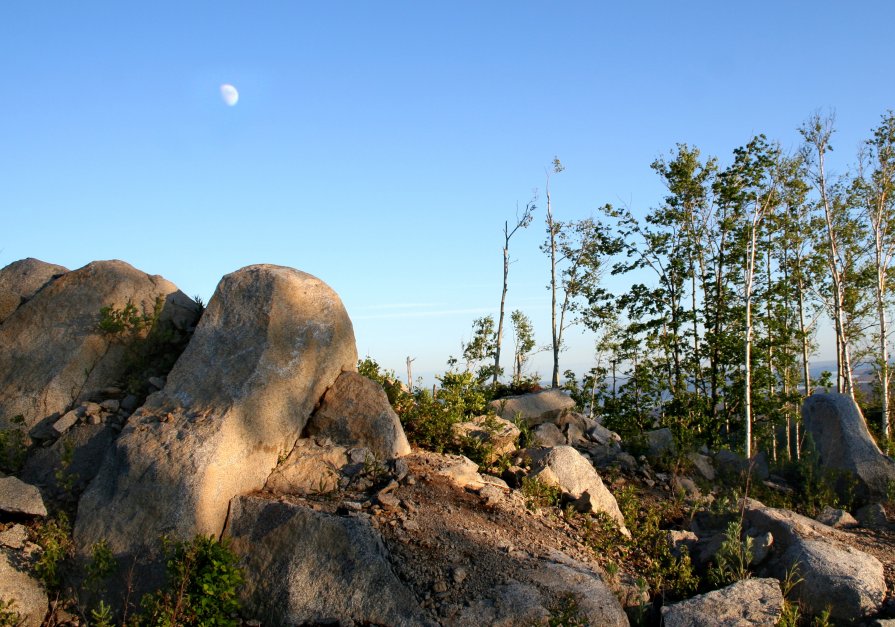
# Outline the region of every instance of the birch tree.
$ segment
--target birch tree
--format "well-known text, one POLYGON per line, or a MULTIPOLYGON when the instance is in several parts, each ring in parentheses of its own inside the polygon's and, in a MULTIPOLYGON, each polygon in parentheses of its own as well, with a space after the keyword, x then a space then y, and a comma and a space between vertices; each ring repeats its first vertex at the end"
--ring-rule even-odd
POLYGON ((494 370, 492 384, 496 385, 501 371, 500 366, 500 360, 505 314, 505 305, 508 288, 508 277, 510 264, 509 249, 510 240, 520 228, 526 228, 532 223, 535 206, 534 201, 529 201, 520 216, 517 206, 516 219, 513 229, 509 228, 509 222, 505 221, 504 229, 503 266, 503 279, 497 330, 494 345, 494 370))

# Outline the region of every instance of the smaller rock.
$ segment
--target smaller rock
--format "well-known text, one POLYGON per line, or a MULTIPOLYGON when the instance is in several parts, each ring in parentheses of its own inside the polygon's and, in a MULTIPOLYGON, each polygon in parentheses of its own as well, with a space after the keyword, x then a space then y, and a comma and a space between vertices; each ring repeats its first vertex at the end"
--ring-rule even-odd
POLYGON ((446 456, 447 462, 436 474, 446 477, 458 487, 462 489, 468 486, 479 488, 484 486, 484 481, 478 470, 478 465, 464 456, 446 456))
POLYGON ((778 580, 769 578, 764 579, 754 578, 739 581, 725 588, 717 590, 662 608, 662 615, 664 627, 691 627, 705 625, 711 625, 721 627, 739 627, 776 625, 782 614, 784 600, 778 580))
POLYGON ((1 532, 0 533, 0 545, 15 549, 19 549, 23 547, 27 539, 27 530, 22 524, 14 524, 9 528, 1 532))
POLYGON ((498 488, 492 485, 485 485, 477 492, 487 505, 494 505, 500 502, 503 497, 503 492, 498 488))
POLYGON ((566 441, 571 445, 578 445, 585 441, 585 436, 584 432, 579 425, 570 422, 565 425, 565 433, 566 441))
POLYGON ((77 423, 79 417, 76 411, 72 410, 67 412, 60 418, 53 423, 52 428, 56 435, 56 436, 60 436, 77 423))
POLYGON ((95 426, 101 424, 103 421, 101 416, 96 414, 88 414, 86 417, 86 424, 95 426))
POLYGON ((617 443, 621 441, 621 437, 616 433, 608 429, 597 423, 593 425, 585 432, 585 436, 592 441, 598 444, 605 445, 609 445, 613 443, 617 443))
POLYGON ((767 558, 774 541, 773 535, 769 532, 765 532, 758 535, 753 538, 752 549, 752 558, 750 562, 750 566, 756 566, 762 563, 767 558))
POLYGON ((453 569, 452 575, 453 583, 460 584, 467 578, 468 574, 465 568, 458 566, 453 569))
POLYGON ((855 517, 862 526, 868 528, 883 528, 888 525, 888 521, 885 508, 881 503, 874 503, 862 507, 855 512, 855 517))
POLYGON ((566 437, 558 427, 552 423, 543 423, 532 431, 532 445, 549 448, 566 444, 566 437))
POLYGON ((92 402, 87 402, 82 405, 83 412, 87 415, 98 415, 102 412, 102 407, 98 403, 92 402))
POLYGON ((400 502, 398 498, 392 494, 388 493, 384 493, 384 494, 380 492, 377 496, 377 501, 380 506, 387 510, 397 510, 400 506, 400 502))
POLYGON ((858 520, 845 510, 832 508, 831 506, 825 506, 821 513, 816 518, 817 521, 828 526, 839 529, 846 528, 853 528, 859 526, 858 520))
POLYGON ((699 473, 708 481, 714 481, 716 474, 710 458, 706 455, 694 452, 689 455, 688 458, 699 473))
POLYGON ((100 405, 103 410, 114 413, 118 411, 120 407, 120 401, 116 399, 108 399, 103 401, 100 405))
POLYGON ((137 397, 133 394, 129 394, 122 399, 120 403, 120 408, 128 412, 134 411, 139 405, 139 401, 137 397))
POLYGON ((39 491, 37 487, 23 482, 15 477, 1 477, 0 482, 0 511, 7 513, 43 517, 47 516, 47 511, 39 491))
POLYGON ((675 493, 682 493, 687 497, 697 499, 701 497, 701 492, 693 480, 685 476, 674 476, 671 481, 671 485, 675 493))
POLYGON ((690 553, 698 540, 698 536, 691 531, 683 530, 670 530, 667 532, 668 542, 672 552, 676 557, 680 557, 683 553, 684 547, 690 553))
POLYGON ((153 376, 148 379, 148 383, 155 388, 159 390, 163 389, 165 385, 165 379, 160 377, 153 376))
POLYGON ((647 455, 651 460, 660 459, 665 456, 674 454, 676 448, 672 432, 668 427, 650 431, 644 434, 646 438, 648 449, 647 455))

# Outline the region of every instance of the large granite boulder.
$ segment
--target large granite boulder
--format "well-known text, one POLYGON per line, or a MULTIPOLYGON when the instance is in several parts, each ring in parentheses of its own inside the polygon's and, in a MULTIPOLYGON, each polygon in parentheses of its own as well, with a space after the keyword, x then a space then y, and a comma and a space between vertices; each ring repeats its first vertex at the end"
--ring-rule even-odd
POLYGON ((547 422, 555 421, 565 414, 573 411, 575 407, 575 401, 566 393, 559 389, 549 389, 543 391, 527 394, 502 398, 491 402, 488 407, 500 417, 513 422, 518 415, 530 426, 534 426, 547 422))
POLYGON ((249 614, 261 620, 263 624, 280 625, 348 623, 404 626, 432 624, 409 589, 400 581, 391 568, 386 550, 378 533, 365 521, 359 518, 337 516, 315 511, 305 506, 268 500, 254 495, 233 498, 225 535, 230 539, 232 548, 240 557, 247 581, 240 591, 243 606, 249 614))
POLYGON ((65 267, 48 263, 32 258, 16 261, 0 269, 0 323, 10 316, 22 303, 32 298, 34 294, 55 278, 68 271, 65 267))
POLYGON ((83 551, 103 538, 117 555, 137 553, 143 542, 154 543, 162 533, 185 540, 197 534, 221 534, 232 497, 262 488, 280 458, 292 450, 317 403, 342 372, 355 368, 357 358, 352 324, 337 294, 319 279, 291 268, 256 264, 225 276, 220 282, 190 342, 169 375, 165 386, 132 415, 97 475, 80 500, 74 535, 77 546, 83 551))
POLYGON ((863 496, 868 499, 875 497, 884 498, 889 484, 895 481, 895 461, 883 454, 876 444, 867 427, 866 421, 857 405, 849 396, 835 393, 815 393, 803 402, 802 415, 806 435, 810 437, 816 450, 818 462, 822 468, 844 471, 852 474, 858 481, 863 496))
POLYGON ((624 518, 614 497, 605 486, 596 470, 578 451, 569 446, 557 446, 536 459, 531 476, 545 483, 559 487, 563 494, 570 498, 577 510, 585 512, 604 512, 618 524, 623 533, 627 533, 624 518))
POLYGON ((775 578, 756 578, 742 580, 724 588, 706 593, 666 607, 662 608, 663 624, 667 627, 703 627, 710 624, 719 627, 769 627, 777 624, 782 614, 784 600, 779 583, 775 578))
POLYGON ((747 499, 743 502, 744 521, 750 535, 769 532, 773 535, 776 555, 769 565, 772 574, 781 579, 793 568, 797 568, 800 576, 805 581, 794 590, 808 613, 819 614, 830 607, 832 619, 848 620, 874 613, 884 601, 886 593, 883 565, 876 558, 846 544, 847 534, 788 510, 767 507, 755 500, 747 499))
POLYGON ((141 313, 153 314, 158 298, 162 304, 160 319, 185 328, 193 323, 198 315, 198 306, 173 284, 159 276, 150 276, 121 261, 96 261, 78 270, 66 273, 46 285, 0 325, 0 428, 13 426, 12 419, 22 415, 24 427, 29 429, 44 419, 53 420, 67 411, 84 393, 113 386, 121 378, 125 365, 126 349, 111 336, 99 330, 100 310, 108 305, 123 310, 129 302, 141 313))
POLYGON ((829 607, 831 619, 850 620, 875 613, 883 603, 886 593, 883 565, 875 558, 847 545, 835 545, 823 540, 800 539, 791 544, 781 559, 784 564, 797 567, 803 581, 796 587, 796 593, 803 604, 811 613, 818 614, 829 607))
POLYGON ((306 429, 307 435, 326 437, 341 445, 352 447, 363 447, 369 449, 378 460, 389 460, 409 454, 411 449, 398 417, 392 408, 382 387, 377 383, 355 372, 343 372, 325 394, 321 405, 309 420, 306 429))
POLYGON ((468 625, 487 625, 495 627, 511 627, 522 625, 567 624, 555 622, 557 608, 572 610, 574 615, 568 618, 576 622, 570 624, 606 627, 627 627, 630 623, 619 601, 600 576, 584 564, 563 556, 562 562, 540 560, 531 568, 514 573, 515 579, 494 588, 487 596, 473 600, 454 617, 444 622, 450 627, 464 627, 468 625))

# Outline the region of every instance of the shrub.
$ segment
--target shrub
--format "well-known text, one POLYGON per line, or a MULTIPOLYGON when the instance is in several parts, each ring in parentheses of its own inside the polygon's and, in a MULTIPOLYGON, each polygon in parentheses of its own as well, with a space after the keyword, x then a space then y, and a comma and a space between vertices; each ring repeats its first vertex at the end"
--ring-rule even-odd
POLYGON ((239 610, 237 592, 243 581, 243 574, 237 563, 237 558, 225 541, 218 542, 213 536, 197 535, 191 542, 172 542, 164 540, 167 563, 168 586, 144 597, 141 603, 144 611, 138 622, 142 625, 164 627, 171 627, 183 625, 221 626, 234 626, 240 623, 235 617, 239 610))
POLYGON ((545 507, 554 507, 559 505, 561 501, 561 492, 559 487, 542 482, 535 477, 523 477, 521 487, 522 494, 525 498, 526 506, 529 510, 535 510, 545 507))
POLYGON ((18 414, 10 420, 12 427, 0 430, 0 471, 10 474, 16 474, 21 468, 27 456, 28 451, 27 440, 24 425, 24 416, 18 414))
POLYGON ((43 549, 35 564, 34 569, 36 576, 50 589, 58 589, 61 585, 63 571, 68 560, 74 554, 74 547, 71 537, 71 527, 67 515, 61 511, 54 519, 49 519, 35 526, 32 530, 34 541, 43 549))
POLYGON ((723 543, 714 557, 714 563, 708 573, 709 578, 715 586, 722 587, 743 579, 750 577, 749 565, 753 557, 752 546, 753 541, 751 537, 743 535, 742 524, 738 519, 728 524, 723 543))
POLYGON ((22 616, 14 609, 16 604, 14 600, 8 600, 0 599, 0 627, 17 627, 22 624, 22 616))

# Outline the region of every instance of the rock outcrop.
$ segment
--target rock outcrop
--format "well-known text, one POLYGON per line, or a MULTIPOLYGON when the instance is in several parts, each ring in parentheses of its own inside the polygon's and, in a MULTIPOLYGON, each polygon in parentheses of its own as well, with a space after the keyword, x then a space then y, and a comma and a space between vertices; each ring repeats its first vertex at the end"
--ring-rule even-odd
POLYGON ((875 497, 885 498, 888 485, 895 480, 895 461, 883 454, 872 438, 860 409, 849 396, 833 393, 815 393, 804 401, 802 408, 802 416, 806 434, 812 439, 821 467, 848 472, 858 481, 862 496, 868 499, 875 497))
POLYGON ((804 582, 796 588, 796 594, 810 613, 819 614, 830 607, 832 618, 849 620, 874 613, 882 604, 886 594, 883 565, 874 557, 845 544, 847 537, 844 533, 791 511, 767 507, 756 501, 747 498, 744 504, 744 518, 751 534, 771 532, 777 554, 769 569, 781 580, 791 568, 796 568, 804 582))
POLYGON ((610 516, 619 526, 623 533, 627 533, 624 518, 614 497, 605 486, 592 464, 582 457, 574 448, 567 446, 559 446, 549 450, 535 461, 534 469, 531 476, 547 484, 558 486, 564 494, 568 496, 579 511, 588 512, 603 512, 610 516))
POLYGON ((29 566, 20 558, 18 554, 5 548, 0 548, 0 600, 13 602, 13 606, 8 610, 17 613, 19 622, 10 623, 18 626, 27 627, 38 627, 44 623, 44 618, 48 609, 48 597, 46 592, 39 582, 31 576, 29 566))
POLYGON ((377 383, 355 372, 343 372, 326 392, 321 405, 307 423, 306 431, 308 435, 325 437, 340 445, 367 448, 379 460, 388 460, 410 454, 410 447, 398 417, 392 408, 382 387, 377 383))
POLYGON ((662 609, 663 624, 667 627, 702 627, 709 625, 720 627, 740 627, 759 626, 763 627, 776 625, 782 614, 784 600, 779 583, 775 578, 754 578, 739 581, 727 587, 694 597, 666 607, 662 609))
POLYGON ((132 415, 97 476, 81 498, 74 533, 76 543, 82 551, 104 538, 116 554, 136 554, 144 542, 154 543, 163 532, 185 540, 198 533, 219 535, 225 524, 230 498, 262 488, 280 456, 292 450, 317 403, 342 372, 355 369, 357 356, 352 325, 338 296, 321 280, 293 269, 259 264, 226 275, 219 284, 189 344, 167 378, 165 387, 132 415))
POLYGON ((245 607, 265 624, 280 625, 340 623, 349 619, 356 623, 403 626, 433 624, 422 611, 417 600, 392 571, 381 539, 368 523, 358 518, 337 516, 316 512, 303 506, 248 496, 235 498, 231 504, 231 513, 225 533, 247 574, 247 583, 241 593, 245 607))
POLYGON ((43 517, 47 516, 47 510, 38 488, 15 477, 0 477, 0 512, 19 515, 43 517))
POLYGON ((65 267, 48 263, 32 258, 27 258, 10 264, 0 270, 0 323, 7 319, 22 303, 30 299, 42 288, 52 280, 69 271, 65 267))
POLYGON ((150 276, 121 261, 96 261, 78 270, 66 273, 46 285, 0 325, 0 428, 14 426, 11 419, 21 415, 24 427, 29 429, 43 420, 57 420, 85 393, 114 385, 122 375, 125 362, 125 348, 98 329, 101 308, 108 306, 123 309, 131 302, 138 312, 152 314, 159 298, 162 303, 161 319, 185 327, 193 323, 198 314, 198 307, 173 284, 159 276, 150 276))
POLYGON ((518 416, 527 422, 529 426, 535 426, 542 423, 556 420, 563 415, 573 411, 575 407, 575 401, 563 391, 558 389, 551 389, 533 393, 502 398, 491 402, 488 407, 501 418, 512 421, 518 416))

